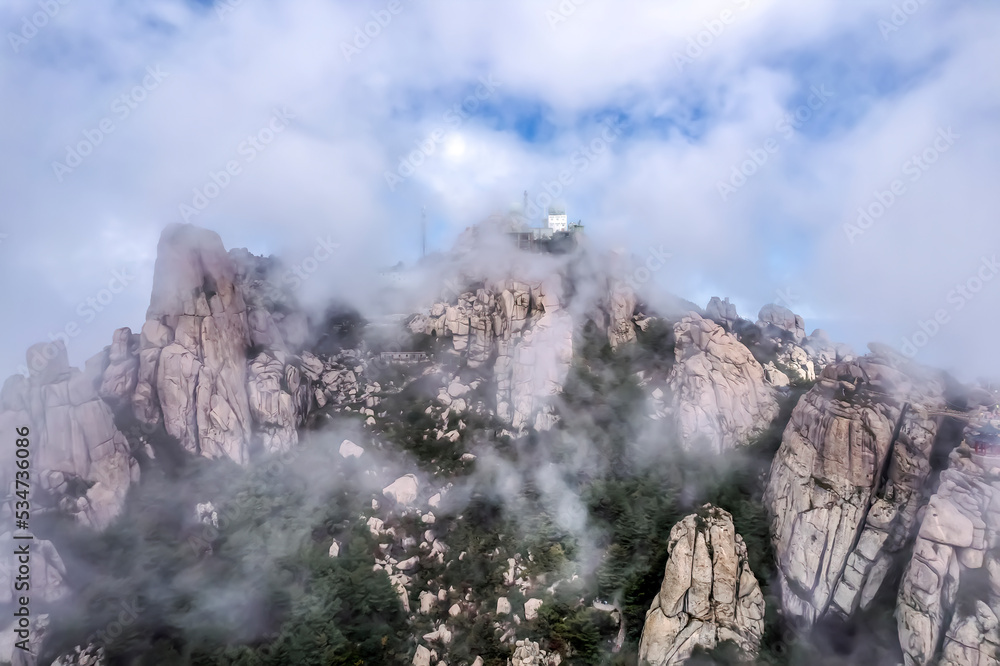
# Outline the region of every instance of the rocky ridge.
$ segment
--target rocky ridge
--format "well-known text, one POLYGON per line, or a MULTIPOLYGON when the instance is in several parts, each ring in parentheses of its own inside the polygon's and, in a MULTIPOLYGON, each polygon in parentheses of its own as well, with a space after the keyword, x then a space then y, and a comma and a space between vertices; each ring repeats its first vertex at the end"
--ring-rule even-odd
MULTIPOLYGON (((877 346, 860 359, 818 330, 806 336, 803 319, 779 306, 764 306, 756 324, 739 318, 729 301, 714 299, 704 311, 672 320, 674 364, 663 382, 646 384, 689 448, 704 440, 718 453, 739 446, 772 424, 789 385, 816 383, 797 403, 772 465, 766 493, 783 613, 806 627, 830 618, 850 619, 887 595, 896 595, 900 642, 907 665, 998 663, 1000 596, 998 467, 963 444, 955 430, 951 380, 877 346)), ((192 227, 170 227, 161 240, 151 303, 141 334, 119 328, 108 348, 88 361, 83 371, 70 368, 61 342, 29 349, 30 377, 11 377, 0 392, 0 427, 31 426, 46 511, 64 512, 91 529, 104 530, 121 511, 129 489, 140 481, 140 467, 156 459, 153 433, 165 433, 190 455, 247 463, 258 456, 288 452, 298 444, 300 429, 320 411, 354 412, 376 433, 387 393, 398 389, 369 378, 377 357, 362 346, 327 354, 310 348, 311 330, 305 315, 268 279, 267 261, 240 250, 225 251, 217 235, 192 227)), ((471 414, 497 416, 516 434, 553 427, 556 417, 550 403, 566 381, 581 320, 562 276, 542 281, 480 280, 408 320, 409 332, 435 337, 460 364, 426 363, 413 368, 413 378, 436 381, 437 395, 426 408, 437 424, 423 436, 459 441, 471 414)), ((697 645, 710 648, 727 639, 753 654, 763 630, 763 596, 747 561, 746 547, 725 511, 711 509, 677 523, 670 534, 670 559, 643 633, 641 651, 653 663, 681 663, 697 645)), ((445 655, 456 623, 431 610, 448 606, 448 616, 490 614, 519 663, 558 663, 559 656, 514 636, 517 625, 536 620, 542 598, 516 599, 542 589, 517 560, 501 561, 504 585, 517 591, 484 608, 470 589, 429 586, 415 590, 412 572, 424 566, 447 566, 451 554, 446 530, 434 528, 436 509, 448 488, 421 489, 415 477, 404 475, 387 486, 364 519, 382 547, 374 566, 388 575, 408 612, 429 617, 415 660, 445 655)), ((627 285, 609 279, 596 313, 588 314, 615 349, 637 342, 648 321, 627 285)), ((66 567, 52 545, 42 542, 33 561, 41 597, 53 602, 66 593, 66 567)), ((340 455, 362 460, 366 450, 346 441, 340 455)), ((211 502, 198 507, 198 521, 212 521, 211 502)), ((328 546, 331 558, 341 553, 336 540, 328 546)))

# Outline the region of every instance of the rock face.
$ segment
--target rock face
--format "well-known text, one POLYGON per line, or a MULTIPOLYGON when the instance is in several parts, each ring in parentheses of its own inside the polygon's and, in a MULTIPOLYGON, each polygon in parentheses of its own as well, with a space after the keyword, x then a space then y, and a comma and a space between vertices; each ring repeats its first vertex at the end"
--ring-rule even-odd
POLYGON ((702 514, 690 515, 674 526, 669 536, 669 556, 660 590, 647 614, 639 649, 639 661, 655 666, 672 666, 682 664, 690 657, 696 646, 712 648, 722 641, 732 641, 748 654, 756 654, 764 627, 764 598, 757 580, 748 564, 746 546, 741 536, 736 533, 730 513, 706 504, 702 514))
POLYGON ((786 333, 790 336, 792 341, 798 344, 806 337, 803 318, 785 307, 773 304, 767 304, 759 311, 757 324, 766 337, 772 337, 786 333))
POLYGON ((675 413, 682 442, 690 447, 700 440, 706 441, 712 450, 720 452, 740 445, 756 432, 762 430, 777 416, 778 406, 770 388, 765 382, 764 370, 746 347, 719 325, 694 313, 691 313, 674 326, 676 362, 668 381, 676 402, 675 413))
POLYGON ((944 379, 898 357, 873 354, 851 362, 838 363, 825 367, 816 385, 797 403, 772 465, 764 502, 769 511, 784 612, 791 618, 807 626, 829 612, 846 617, 871 604, 913 533, 919 508, 925 500, 925 484, 932 471, 930 460, 939 432, 939 417, 934 414, 946 406, 944 379))
POLYGON ((183 448, 194 454, 217 458, 227 457, 243 465, 249 461, 251 418, 247 389, 247 356, 251 343, 246 304, 236 282, 235 264, 225 250, 221 240, 214 232, 187 225, 172 225, 163 231, 158 247, 151 300, 140 341, 138 382, 134 402, 136 416, 143 422, 152 425, 162 421, 167 432, 178 440, 183 448))
MULTIPOLYGON (((102 530, 119 514, 129 487, 139 479, 139 467, 124 436, 115 426, 111 410, 99 397, 98 390, 105 361, 105 354, 99 354, 87 361, 84 372, 70 367, 62 341, 32 346, 27 355, 32 374, 27 378, 17 375, 7 380, 0 395, 0 429, 10 434, 18 427, 30 427, 31 467, 37 472, 35 493, 40 490, 51 494, 60 510, 74 516, 79 522, 102 530), (41 358, 48 359, 44 364, 31 362, 41 358)), ((0 471, 5 488, 11 488, 14 482, 16 469, 11 463, 0 471)))
POLYGON ((608 330, 609 342, 613 349, 627 343, 634 342, 637 338, 636 327, 634 321, 637 303, 637 297, 633 289, 627 284, 618 280, 611 280, 608 300, 609 320, 608 330))
POLYGON ((906 666, 1000 665, 1000 486, 1000 458, 978 457, 964 444, 952 453, 949 468, 941 473, 940 485, 924 511, 910 562, 905 571, 898 595, 896 617, 906 666))
POLYGON ((563 308, 561 280, 554 278, 533 285, 514 280, 485 283, 474 291, 468 291, 458 296, 454 303, 438 302, 427 313, 413 317, 409 325, 411 331, 450 339, 453 351, 463 356, 470 367, 478 368, 492 363, 497 386, 497 414, 519 431, 533 425, 542 429, 550 425, 545 408, 548 397, 561 391, 572 360, 573 348, 573 320, 563 308))
POLYGON ((239 249, 227 253, 216 233, 188 225, 172 225, 164 230, 158 248, 150 306, 140 336, 125 328, 116 330, 99 390, 102 398, 116 410, 126 410, 149 429, 161 426, 190 453, 213 458, 226 457, 245 465, 254 452, 285 452, 298 442, 298 428, 313 409, 331 404, 339 405, 359 398, 358 376, 364 364, 343 351, 338 358, 321 358, 301 350, 309 332, 305 317, 268 278, 269 261, 239 249))
POLYGON ((735 324, 740 318, 737 312, 735 305, 731 303, 728 298, 724 300, 717 297, 712 297, 705 309, 705 316, 719 324, 724 326, 727 330, 732 331, 735 324))

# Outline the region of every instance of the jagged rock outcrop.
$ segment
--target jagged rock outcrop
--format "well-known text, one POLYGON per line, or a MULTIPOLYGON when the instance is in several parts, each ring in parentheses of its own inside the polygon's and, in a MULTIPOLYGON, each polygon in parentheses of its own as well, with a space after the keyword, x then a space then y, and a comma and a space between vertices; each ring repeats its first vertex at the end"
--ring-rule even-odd
POLYGON ((856 356, 854 352, 847 344, 833 342, 823 329, 816 329, 802 341, 801 346, 820 371, 831 363, 852 361, 856 356))
MULTIPOLYGON (((115 425, 111 410, 99 397, 98 390, 106 360, 103 352, 88 360, 83 371, 70 367, 65 346, 61 340, 32 346, 27 355, 31 372, 30 378, 16 375, 6 381, 0 394, 0 429, 11 434, 18 427, 30 427, 31 467, 35 470, 33 491, 51 496, 58 508, 85 524, 102 530, 119 514, 129 487, 139 479, 139 468, 125 438, 115 425), (44 363, 32 362, 44 358, 44 363)), ((7 464, 0 471, 4 486, 12 497, 16 467, 7 464)))
POLYGON ((777 337, 787 333, 795 344, 799 343, 806 337, 804 319, 785 307, 774 304, 767 304, 759 311, 757 325, 766 337, 777 337))
POLYGON ((781 344, 776 351, 776 363, 792 382, 810 382, 815 381, 817 374, 814 362, 803 348, 795 344, 781 344))
POLYGON ((977 455, 964 443, 951 454, 949 468, 942 472, 938 489, 925 508, 912 554, 899 589, 896 616, 906 666, 983 666, 1000 664, 1000 502, 1000 457, 977 455))
POLYGON ((816 385, 796 405, 773 462, 764 500, 771 516, 771 533, 776 555, 780 588, 785 614, 802 624, 811 624, 829 612, 848 617, 874 600, 914 531, 918 510, 926 499, 925 484, 932 471, 930 460, 939 435, 939 410, 945 408, 946 379, 887 352, 825 367, 816 385))
POLYGON ((639 660, 652 666, 671 666, 683 664, 698 645, 711 649, 723 641, 733 641, 748 655, 756 654, 764 627, 765 601, 758 582, 749 566, 746 546, 741 536, 737 534, 730 514, 720 509, 706 505, 701 513, 688 516, 672 528, 669 539, 669 555, 660 589, 647 614, 639 649, 639 660))
POLYGON ((127 410, 150 431, 160 426, 192 454, 218 458, 223 456, 245 465, 254 452, 286 452, 298 442, 298 429, 313 410, 327 406, 338 408, 361 399, 370 410, 376 400, 359 383, 366 362, 348 350, 321 358, 301 349, 308 337, 308 324, 304 313, 298 310, 293 297, 275 286, 269 275, 273 260, 256 257, 241 248, 227 253, 217 233, 187 225, 173 225, 164 230, 158 248, 150 306, 140 335, 125 327, 115 332, 100 387, 101 398, 116 410, 127 410))
POLYGON ((706 318, 710 319, 723 326, 728 330, 732 331, 735 324, 740 318, 737 312, 735 305, 730 302, 728 298, 722 299, 713 296, 704 310, 706 318))
POLYGON ((249 461, 251 418, 247 390, 247 357, 251 342, 246 307, 241 290, 237 288, 235 264, 227 253, 218 234, 188 225, 171 225, 164 230, 159 243, 150 304, 141 334, 139 379, 135 398, 137 418, 151 425, 163 420, 166 431, 191 453, 208 457, 227 457, 242 465, 249 461))
POLYGON ((692 312, 674 326, 676 363, 668 380, 675 403, 674 411, 681 439, 687 447, 700 440, 705 441, 712 450, 720 452, 741 445, 755 433, 765 428, 777 416, 778 406, 771 389, 765 382, 764 370, 745 346, 719 325, 692 312))
POLYGON ((573 320, 563 308, 561 280, 557 276, 536 284, 530 284, 516 280, 484 283, 482 287, 460 294, 454 303, 438 302, 425 314, 415 315, 408 324, 411 331, 450 339, 453 351, 464 356, 469 367, 478 368, 492 361, 497 390, 496 413, 520 432, 529 425, 543 429, 551 425, 551 418, 546 408, 548 397, 561 391, 571 363, 573 350, 573 320))

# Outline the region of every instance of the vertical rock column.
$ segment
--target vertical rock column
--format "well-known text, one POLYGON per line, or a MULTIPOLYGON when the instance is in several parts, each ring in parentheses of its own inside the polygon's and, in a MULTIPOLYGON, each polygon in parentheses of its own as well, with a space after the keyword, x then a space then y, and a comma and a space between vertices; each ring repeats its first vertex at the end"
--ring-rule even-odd
POLYGON ((251 343, 245 303, 235 281, 235 266, 218 235, 210 231, 187 225, 172 225, 164 231, 159 244, 150 306, 141 335, 137 386, 133 403, 137 419, 154 425, 162 418, 166 431, 192 453, 209 457, 228 457, 243 465, 249 460, 251 418, 247 390, 247 355, 251 343))

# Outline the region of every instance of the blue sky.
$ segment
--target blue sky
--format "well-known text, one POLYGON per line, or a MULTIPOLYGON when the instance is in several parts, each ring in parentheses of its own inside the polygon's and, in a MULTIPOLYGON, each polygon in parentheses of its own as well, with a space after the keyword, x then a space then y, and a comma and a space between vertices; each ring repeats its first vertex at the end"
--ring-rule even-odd
POLYGON ((995 182, 999 152, 998 7, 986 2, 736 0, 664 3, 653 0, 423 2, 402 1, 394 15, 385 1, 195 2, 177 0, 68 2, 42 21, 37 0, 9 0, 0 10, 5 42, 0 45, 0 145, 2 149, 0 271, 7 314, 18 322, 1 333, 0 375, 15 370, 26 346, 77 323, 69 351, 77 364, 109 343, 115 326, 140 326, 148 299, 156 239, 230 161, 241 169, 192 221, 219 231, 228 246, 307 257, 319 238, 334 237, 344 250, 305 286, 314 301, 333 296, 365 302, 373 270, 417 257, 421 207, 427 207, 432 249, 446 249, 463 228, 520 202, 526 189, 534 202, 565 173, 572 181, 557 196, 601 247, 618 248, 641 259, 653 248, 668 247, 674 257, 649 286, 651 303, 666 289, 703 304, 712 295, 729 295, 747 317, 784 294, 807 321, 860 348, 874 338, 899 346, 942 308, 950 321, 920 349, 919 359, 964 373, 1000 370, 991 337, 999 324, 1000 280, 985 283, 960 309, 948 294, 977 275, 984 257, 1000 250, 995 182), (871 226, 851 235, 850 226, 898 179, 906 188, 871 226), (124 270, 129 284, 91 317, 86 305, 124 270), (102 138, 69 172, 54 167, 90 136, 102 138), (936 159, 914 179, 903 171, 907 160, 926 151, 936 159), (948 127, 957 137, 940 152, 933 142, 948 127), (266 132, 276 113, 290 116, 280 132, 266 132), (272 139, 258 150, 245 141, 262 135, 272 139))

